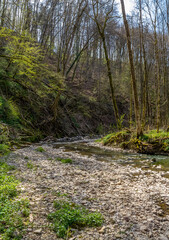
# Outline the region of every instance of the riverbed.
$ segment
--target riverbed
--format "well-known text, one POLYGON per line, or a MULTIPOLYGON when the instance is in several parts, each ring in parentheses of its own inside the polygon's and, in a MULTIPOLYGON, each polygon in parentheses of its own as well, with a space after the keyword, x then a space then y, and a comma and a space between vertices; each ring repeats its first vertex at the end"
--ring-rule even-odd
POLYGON ((16 166, 16 176, 21 182, 19 189, 21 193, 20 197, 29 199, 30 203, 30 215, 29 219, 30 223, 27 228, 23 240, 53 240, 58 239, 53 231, 50 227, 50 223, 47 219, 47 215, 53 211, 53 202, 56 200, 67 200, 79 204, 92 211, 100 211, 104 217, 103 227, 95 228, 73 229, 72 236, 68 239, 103 240, 113 240, 117 239, 132 240, 145 240, 149 239, 160 240, 165 240, 169 239, 169 186, 168 169, 164 169, 161 165, 150 164, 160 159, 165 159, 169 161, 169 157, 163 156, 159 156, 143 155, 118 149, 108 148, 89 140, 81 140, 83 141, 65 142, 42 142, 37 145, 32 145, 22 149, 19 149, 9 155, 7 161, 11 164, 16 166), (57 160, 57 158, 68 158, 72 159, 72 164, 64 164, 57 160), (45 151, 39 153, 37 149, 40 145, 45 151))

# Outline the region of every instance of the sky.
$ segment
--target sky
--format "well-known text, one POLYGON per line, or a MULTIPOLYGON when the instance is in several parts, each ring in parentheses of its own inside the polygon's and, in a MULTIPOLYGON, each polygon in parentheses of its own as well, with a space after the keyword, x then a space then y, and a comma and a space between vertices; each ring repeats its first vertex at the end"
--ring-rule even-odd
MULTIPOLYGON (((124 0, 124 2, 127 15, 128 14, 133 10, 134 6, 134 0, 124 0)), ((117 0, 118 3, 119 1, 119 9, 121 13, 121 11, 120 0, 117 0)))

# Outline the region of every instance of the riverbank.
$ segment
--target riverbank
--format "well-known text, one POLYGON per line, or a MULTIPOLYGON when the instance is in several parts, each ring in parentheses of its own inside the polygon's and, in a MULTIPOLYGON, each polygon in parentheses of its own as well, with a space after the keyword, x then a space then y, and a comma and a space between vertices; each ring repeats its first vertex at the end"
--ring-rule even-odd
POLYGON ((139 153, 150 154, 161 155, 159 154, 165 155, 169 155, 169 133, 168 131, 160 130, 158 134, 155 130, 148 131, 143 134, 143 135, 138 138, 137 138, 135 133, 134 133, 128 129, 124 129, 124 130, 117 132, 112 133, 107 135, 97 142, 101 142, 104 146, 119 147, 123 149, 133 150, 139 153))
MULTIPOLYGON (((10 164, 15 166, 17 170, 16 176, 21 182, 18 188, 21 192, 20 198, 28 198, 30 205, 29 225, 25 230, 24 240, 43 240, 47 239, 52 240, 58 239, 57 234, 53 231, 51 223, 48 219, 48 214, 55 212, 53 203, 56 201, 68 201, 82 206, 92 212, 100 212, 104 218, 103 225, 99 227, 73 228, 70 232, 70 236, 66 239, 75 239, 108 240, 123 239, 127 240, 146 239, 151 239, 166 240, 169 236, 169 231, 168 227, 169 219, 168 204, 169 206, 169 192, 168 194, 169 179, 163 177, 163 171, 158 172, 134 167, 130 164, 120 165, 120 159, 123 160, 123 156, 121 152, 117 157, 119 161, 112 161, 113 153, 108 153, 102 148, 93 148, 90 143, 85 143, 73 145, 75 143, 44 143, 40 145, 34 145, 21 149, 17 150, 9 155, 7 161, 10 164), (57 159, 71 159, 68 164, 57 159)), ((126 159, 135 157, 123 154, 126 159)))

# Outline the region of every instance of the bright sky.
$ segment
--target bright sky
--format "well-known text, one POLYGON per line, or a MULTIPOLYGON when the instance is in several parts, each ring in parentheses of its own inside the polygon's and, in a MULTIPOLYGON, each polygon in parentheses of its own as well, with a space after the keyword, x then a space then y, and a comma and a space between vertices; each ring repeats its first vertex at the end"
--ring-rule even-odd
MULTIPOLYGON (((134 6, 134 0, 124 0, 124 2, 127 15, 128 14, 133 10, 134 6)), ((121 9, 120 0, 116 0, 118 3, 119 1, 119 9, 121 13, 121 9)))

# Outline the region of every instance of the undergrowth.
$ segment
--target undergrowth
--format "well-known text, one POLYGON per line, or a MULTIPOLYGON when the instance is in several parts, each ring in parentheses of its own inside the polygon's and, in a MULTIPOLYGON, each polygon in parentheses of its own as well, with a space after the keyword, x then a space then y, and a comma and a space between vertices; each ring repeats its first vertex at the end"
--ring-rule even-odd
POLYGON ((90 212, 86 209, 78 205, 64 201, 55 201, 54 203, 54 207, 56 211, 48 215, 48 219, 52 221, 52 226, 58 237, 66 239, 71 236, 71 228, 93 227, 97 226, 101 226, 103 222, 103 217, 101 213, 95 212, 90 212))
POLYGON ((43 147, 39 147, 35 149, 37 150, 35 151, 41 152, 45 152, 44 148, 43 147))
POLYGON ((138 138, 137 137, 135 132, 127 129, 125 129, 119 132, 114 132, 112 133, 107 135, 98 141, 96 142, 100 142, 104 145, 110 145, 108 146, 114 145, 112 146, 117 145, 125 149, 132 149, 142 153, 152 153, 150 154, 159 153, 168 154, 169 152, 169 132, 162 130, 160 130, 158 134, 156 130, 151 130, 146 132, 138 138))
POLYGON ((9 239, 18 240, 22 238, 22 236, 23 230, 26 223, 25 224, 26 219, 24 218, 28 217, 29 213, 29 204, 27 200, 15 200, 18 194, 17 187, 18 182, 13 176, 9 175, 9 171, 13 170, 15 168, 11 166, 9 166, 5 163, 1 161, 0 162, 0 239, 5 240, 11 240, 9 239))
POLYGON ((64 159, 65 158, 58 158, 60 157, 56 158, 56 160, 61 162, 65 164, 69 163, 72 164, 72 159, 68 158, 64 159))
POLYGON ((4 144, 0 144, 0 155, 2 155, 6 154, 10 152, 9 147, 8 145, 4 144))

